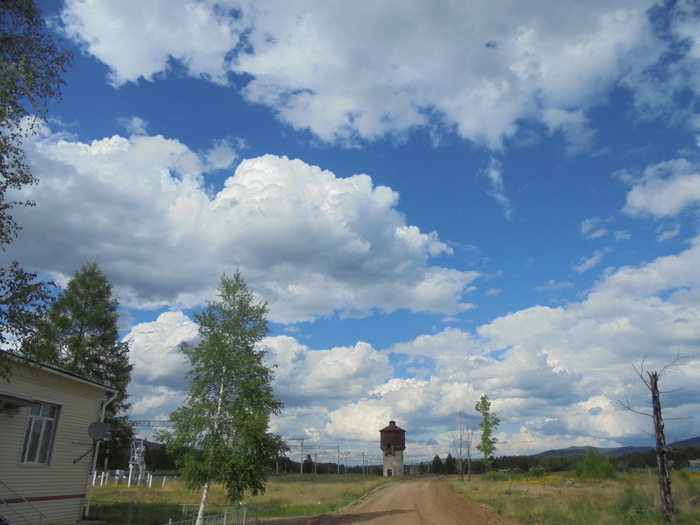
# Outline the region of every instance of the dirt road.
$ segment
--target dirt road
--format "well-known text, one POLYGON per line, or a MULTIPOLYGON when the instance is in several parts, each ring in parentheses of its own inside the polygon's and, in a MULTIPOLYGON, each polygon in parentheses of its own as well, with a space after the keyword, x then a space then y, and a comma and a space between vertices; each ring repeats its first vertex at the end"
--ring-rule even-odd
POLYGON ((403 481, 384 486, 356 501, 339 511, 310 518, 301 518, 297 520, 285 520, 270 522, 279 525, 345 525, 349 524, 396 525, 517 525, 517 522, 511 521, 489 511, 485 508, 461 495, 454 493, 442 480, 423 478, 403 481))

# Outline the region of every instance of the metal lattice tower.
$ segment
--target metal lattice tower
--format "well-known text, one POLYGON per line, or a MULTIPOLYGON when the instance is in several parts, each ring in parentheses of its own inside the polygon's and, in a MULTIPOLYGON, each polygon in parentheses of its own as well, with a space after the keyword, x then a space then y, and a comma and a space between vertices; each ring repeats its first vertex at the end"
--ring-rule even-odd
POLYGON ((129 485, 130 487, 133 477, 133 470, 138 467, 138 477, 137 484, 140 484, 143 480, 146 466, 145 463, 145 455, 147 440, 144 438, 135 438, 132 443, 132 450, 129 465, 129 485))

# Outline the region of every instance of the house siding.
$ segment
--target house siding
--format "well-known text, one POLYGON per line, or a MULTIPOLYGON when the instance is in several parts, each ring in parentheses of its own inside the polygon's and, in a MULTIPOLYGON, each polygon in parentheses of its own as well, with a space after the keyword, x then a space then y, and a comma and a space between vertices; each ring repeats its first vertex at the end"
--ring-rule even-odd
MULTIPOLYGON (((48 465, 24 465, 20 463, 24 439, 30 412, 30 408, 20 408, 17 414, 0 413, 0 480, 46 515, 44 523, 73 523, 80 519, 92 458, 90 451, 93 443, 87 432, 89 424, 99 419, 102 398, 107 392, 106 388, 50 369, 23 365, 14 368, 10 383, 0 382, 0 393, 34 400, 59 406, 51 458, 48 465)), ((25 503, 17 501, 18 497, 0 483, 0 499, 9 501, 11 507, 33 522, 38 520, 38 512, 25 503)), ((0 503, 0 514, 14 522, 17 515, 0 503)))

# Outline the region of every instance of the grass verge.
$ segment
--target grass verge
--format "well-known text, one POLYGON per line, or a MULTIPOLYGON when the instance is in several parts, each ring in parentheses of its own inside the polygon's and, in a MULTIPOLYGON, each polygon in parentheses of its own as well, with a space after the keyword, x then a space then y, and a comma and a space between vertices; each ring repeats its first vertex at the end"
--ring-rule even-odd
MULTIPOLYGON (((310 516, 338 510, 389 480, 375 476, 345 475, 305 475, 269 477, 266 492, 257 496, 247 495, 241 503, 245 505, 258 505, 258 517, 285 517, 310 516)), ((201 496, 200 492, 188 491, 181 480, 167 480, 164 487, 133 486, 128 488, 122 485, 95 486, 89 519, 98 521, 126 523, 129 516, 132 524, 168 523, 168 518, 177 521, 186 519, 197 511, 201 496)), ((224 488, 215 484, 211 489, 208 500, 209 513, 221 513, 236 506, 228 502, 224 488)))
MULTIPOLYGON (((618 474, 615 479, 601 481, 572 477, 572 472, 538 477, 508 473, 492 476, 473 476, 471 481, 460 482, 456 476, 447 477, 446 481, 456 491, 486 506, 496 513, 525 525, 607 525, 663 523, 658 507, 659 497, 657 479, 654 473, 636 472, 618 474)), ((675 472, 671 478, 678 524, 700 525, 700 510, 689 503, 690 498, 698 494, 697 488, 700 484, 700 472, 675 472)))

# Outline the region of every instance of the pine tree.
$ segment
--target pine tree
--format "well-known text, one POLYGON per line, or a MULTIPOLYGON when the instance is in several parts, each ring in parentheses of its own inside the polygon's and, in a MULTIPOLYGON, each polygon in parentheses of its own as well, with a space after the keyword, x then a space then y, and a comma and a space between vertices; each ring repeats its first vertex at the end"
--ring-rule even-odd
POLYGON ((457 472, 456 459, 448 452, 444 465, 444 470, 446 475, 454 474, 457 472))
POLYGON ((444 470, 444 465, 439 455, 435 455, 431 464, 430 470, 431 474, 438 475, 439 475, 443 474, 444 470))
POLYGON ((191 365, 189 373, 190 388, 184 405, 171 414, 170 418, 174 423, 173 432, 166 437, 166 441, 178 454, 182 475, 191 489, 202 488, 202 498, 198 518, 201 523, 211 483, 220 483, 224 485, 231 500, 239 501, 247 489, 256 494, 264 491, 269 458, 276 458, 284 446, 280 438, 268 433, 269 418, 280 411, 282 403, 274 397, 271 384, 273 371, 264 364, 265 352, 257 348, 257 344, 268 332, 266 303, 256 304, 240 273, 236 272, 233 278, 222 275, 217 300, 208 302, 203 312, 194 316, 199 325, 200 342, 196 345, 183 343, 180 348, 191 365))
POLYGON ((97 264, 93 262, 85 265, 77 272, 49 308, 47 314, 35 325, 35 334, 22 342, 21 354, 40 362, 57 366, 69 372, 92 379, 118 390, 118 396, 107 408, 105 422, 110 424, 110 434, 101 450, 102 458, 109 456, 108 465, 114 468, 123 468, 128 458, 133 432, 128 423, 120 417, 128 408, 126 389, 131 379, 132 365, 129 361, 130 347, 128 342, 120 341, 118 332, 119 302, 113 294, 112 286, 97 264))

